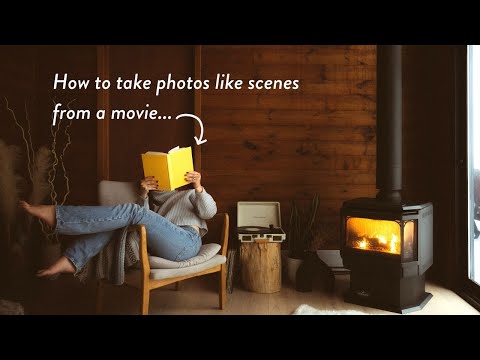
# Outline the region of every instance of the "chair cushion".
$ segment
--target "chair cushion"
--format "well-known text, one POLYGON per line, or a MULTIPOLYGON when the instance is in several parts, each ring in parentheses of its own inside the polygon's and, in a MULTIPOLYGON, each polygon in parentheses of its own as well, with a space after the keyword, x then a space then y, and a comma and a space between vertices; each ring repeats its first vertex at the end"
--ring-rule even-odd
POLYGON ((127 182, 113 181, 103 180, 99 182, 98 187, 99 205, 114 205, 126 203, 135 203, 138 199, 138 183, 132 182, 127 182))
MULTIPOLYGON (((200 264, 188 267, 176 269, 151 269, 150 278, 156 280, 160 280, 177 277, 191 275, 214 267, 222 264, 226 262, 226 257, 221 255, 215 255, 214 257, 207 261, 200 264)), ((140 288, 140 275, 141 273, 139 269, 132 269, 126 273, 125 282, 130 285, 135 287, 140 288)))
POLYGON ((200 272, 224 263, 226 262, 226 257, 221 255, 216 255, 208 261, 195 265, 187 267, 175 269, 151 269, 150 274, 150 278, 153 279, 158 280, 188 275, 200 272))
POLYGON ((176 269, 189 267, 201 264, 213 258, 219 251, 221 247, 219 244, 213 243, 202 245, 198 254, 192 258, 177 262, 168 260, 160 257, 149 256, 149 261, 151 269, 176 269))

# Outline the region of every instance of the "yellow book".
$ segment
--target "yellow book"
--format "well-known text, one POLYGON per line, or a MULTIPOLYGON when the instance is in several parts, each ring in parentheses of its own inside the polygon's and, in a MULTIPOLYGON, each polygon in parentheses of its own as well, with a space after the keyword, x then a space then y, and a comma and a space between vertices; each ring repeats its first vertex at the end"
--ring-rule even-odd
POLYGON ((150 176, 154 176, 155 180, 159 180, 159 190, 168 190, 170 191, 189 183, 185 179, 185 174, 190 171, 194 170, 191 146, 184 148, 175 148, 166 153, 149 151, 144 154, 141 154, 142 158, 143 168, 145 177, 150 176))

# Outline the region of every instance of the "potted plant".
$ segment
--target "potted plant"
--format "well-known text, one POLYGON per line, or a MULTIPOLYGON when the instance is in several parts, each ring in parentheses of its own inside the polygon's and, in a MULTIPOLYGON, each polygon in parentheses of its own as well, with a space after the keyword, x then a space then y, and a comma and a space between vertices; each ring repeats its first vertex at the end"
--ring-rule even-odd
POLYGON ((287 276, 291 283, 295 284, 296 273, 303 260, 305 255, 305 251, 309 248, 313 238, 313 233, 319 202, 319 196, 317 193, 312 200, 309 207, 305 209, 298 206, 296 199, 292 203, 292 207, 290 216, 289 229, 287 237, 288 243, 288 255, 286 263, 287 276))

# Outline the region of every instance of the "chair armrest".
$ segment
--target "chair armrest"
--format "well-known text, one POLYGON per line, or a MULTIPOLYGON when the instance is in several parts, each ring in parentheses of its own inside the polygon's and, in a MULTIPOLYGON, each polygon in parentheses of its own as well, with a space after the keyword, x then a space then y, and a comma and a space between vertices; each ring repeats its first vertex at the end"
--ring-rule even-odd
POLYGON ((224 256, 226 256, 228 248, 229 228, 229 215, 226 213, 219 213, 214 216, 219 217, 223 217, 223 224, 220 236, 219 243, 221 246, 221 250, 220 254, 224 256))

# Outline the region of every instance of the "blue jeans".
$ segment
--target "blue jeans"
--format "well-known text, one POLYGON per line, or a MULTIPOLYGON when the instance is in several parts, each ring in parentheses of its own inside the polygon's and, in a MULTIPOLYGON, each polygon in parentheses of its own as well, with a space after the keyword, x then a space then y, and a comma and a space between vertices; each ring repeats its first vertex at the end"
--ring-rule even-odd
POLYGON ((177 226, 162 216, 146 208, 132 203, 112 206, 56 206, 56 233, 68 235, 80 235, 78 240, 70 247, 65 250, 64 255, 75 265, 77 272, 84 267, 88 260, 100 252, 110 241, 116 230, 130 225, 145 224, 147 235, 147 245, 149 254, 174 261, 181 261, 192 257, 198 254, 201 244, 201 235, 191 226, 177 226))

